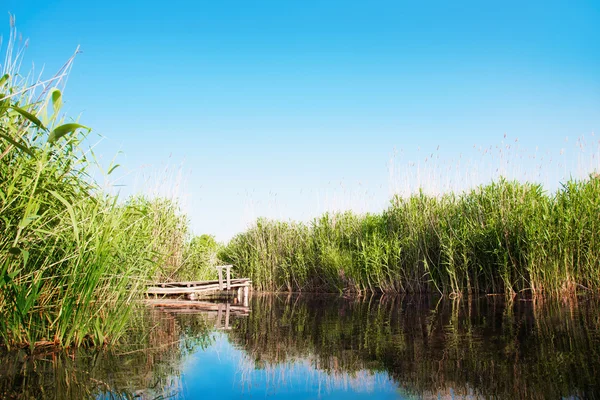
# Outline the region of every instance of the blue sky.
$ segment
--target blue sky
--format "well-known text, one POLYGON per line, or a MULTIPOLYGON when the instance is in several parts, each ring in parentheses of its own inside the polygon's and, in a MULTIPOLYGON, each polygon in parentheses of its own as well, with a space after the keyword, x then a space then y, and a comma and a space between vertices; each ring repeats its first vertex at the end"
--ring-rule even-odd
POLYGON ((95 148, 107 164, 119 150, 120 175, 124 193, 149 189, 142 176, 164 181, 181 169, 186 183, 174 189, 172 181, 160 189, 183 196, 195 233, 212 233, 223 241, 242 230, 257 216, 306 219, 325 210, 352 208, 358 211, 380 211, 394 192, 406 192, 421 184, 434 191, 462 188, 485 181, 499 173, 541 181, 552 189, 565 174, 577 176, 597 166, 600 112, 600 1, 407 2, 397 1, 219 1, 36 1, 2 0, 6 21, 0 32, 8 32, 8 11, 16 16, 18 30, 30 41, 26 59, 51 74, 81 45, 83 53, 78 56, 65 93, 66 111, 106 138, 95 148), (578 150, 576 138, 584 136, 587 144, 578 150))

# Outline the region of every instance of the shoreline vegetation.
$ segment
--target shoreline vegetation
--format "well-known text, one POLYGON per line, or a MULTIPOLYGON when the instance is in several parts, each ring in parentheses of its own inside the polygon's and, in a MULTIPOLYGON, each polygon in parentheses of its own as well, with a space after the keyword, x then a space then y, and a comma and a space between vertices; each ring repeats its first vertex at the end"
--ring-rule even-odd
POLYGON ((501 179, 465 192, 431 196, 420 192, 407 198, 393 197, 388 209, 379 214, 327 213, 309 223, 289 222, 260 219, 249 230, 234 237, 221 252, 220 257, 226 262, 236 266, 236 273, 251 278, 254 289, 270 291, 322 291, 360 294, 366 292, 397 293, 416 293, 435 292, 455 296, 467 293, 542 295, 573 295, 580 291, 595 292, 600 291, 600 255, 596 250, 600 245, 600 174, 591 174, 587 180, 570 180, 553 194, 546 193, 541 185, 501 179))
MULTIPOLYGON (((120 199, 105 192, 93 177, 101 169, 90 146, 90 129, 73 120, 69 120, 61 113, 63 85, 74 61, 74 54, 55 76, 45 81, 35 80, 32 72, 25 75, 18 72, 25 46, 17 47, 17 33, 11 16, 11 30, 0 75, 0 347, 11 348, 17 347, 102 345, 117 343, 127 324, 136 301, 141 298, 147 281, 183 278, 207 278, 185 268, 193 261, 197 265, 209 261, 193 253, 217 244, 190 239, 187 219, 174 201, 137 195, 126 199, 120 199)), ((105 173, 110 175, 117 166, 112 164, 105 173)))
MULTIPOLYGON (((438 292, 455 296, 468 292, 518 294, 569 294, 600 289, 599 219, 600 211, 600 177, 594 173, 585 181, 570 181, 554 194, 545 193, 540 185, 500 180, 464 193, 432 197, 419 193, 406 198, 394 197, 388 209, 379 214, 356 215, 350 212, 324 215, 308 223, 285 222, 259 219, 253 227, 221 246, 210 235, 191 236, 188 220, 174 200, 136 195, 123 200, 107 193, 94 179, 100 167, 90 147, 91 129, 62 114, 62 91, 75 54, 54 77, 43 82, 19 71, 24 48, 16 48, 17 34, 11 16, 11 31, 0 72, 0 348, 51 346, 64 347, 116 345, 130 323, 131 315, 148 281, 215 279, 214 265, 220 262, 233 264, 237 275, 251 278, 255 289, 262 291, 336 292, 359 295, 367 292, 400 293, 438 292)), ((111 164, 104 173, 110 175, 119 166, 111 164)))

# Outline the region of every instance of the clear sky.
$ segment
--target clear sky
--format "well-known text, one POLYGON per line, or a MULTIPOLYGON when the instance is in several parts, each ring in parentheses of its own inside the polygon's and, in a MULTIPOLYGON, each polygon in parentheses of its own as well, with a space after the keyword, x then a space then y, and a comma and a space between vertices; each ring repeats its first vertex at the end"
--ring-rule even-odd
POLYGON ((223 241, 245 228, 257 215, 302 220, 328 209, 381 210, 394 192, 421 184, 435 191, 477 183, 505 171, 556 186, 562 175, 576 174, 596 165, 600 122, 600 1, 418 1, 162 1, 0 0, 7 17, 0 31, 8 32, 8 11, 16 16, 18 29, 30 42, 26 60, 53 72, 81 45, 65 95, 67 111, 106 138, 95 149, 107 162, 121 149, 119 182, 126 185, 124 192, 148 189, 141 175, 164 181, 181 170, 185 180, 179 187, 169 181, 165 190, 183 195, 195 233, 212 233, 223 241), (584 149, 577 150, 576 138, 586 136, 584 149), (156 172, 169 165, 170 173, 156 172), (556 160, 572 155, 570 162, 556 160))

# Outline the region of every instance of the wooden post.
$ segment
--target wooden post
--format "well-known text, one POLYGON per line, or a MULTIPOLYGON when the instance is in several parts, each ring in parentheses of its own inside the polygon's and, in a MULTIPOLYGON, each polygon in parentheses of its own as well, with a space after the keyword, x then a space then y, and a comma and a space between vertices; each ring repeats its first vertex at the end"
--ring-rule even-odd
POLYGON ((222 268, 223 267, 219 266, 217 267, 216 267, 218 271, 219 285, 219 290, 223 290, 223 283, 222 268))
POLYGON ((223 290, 223 275, 222 271, 224 267, 226 270, 226 288, 227 290, 231 290, 231 274, 230 270, 232 266, 233 265, 225 265, 223 266, 218 266, 214 267, 218 270, 219 278, 219 290, 223 290))
POLYGON ((238 304, 242 303, 242 298, 243 288, 241 287, 239 287, 237 291, 238 292, 237 295, 238 304))
POLYGON ((231 265, 227 265, 226 267, 225 265, 226 271, 226 282, 228 292, 230 289, 231 291, 231 284, 230 273, 231 265))
POLYGON ((243 305, 247 308, 249 303, 248 300, 249 286, 247 285, 243 287, 244 295, 243 305))

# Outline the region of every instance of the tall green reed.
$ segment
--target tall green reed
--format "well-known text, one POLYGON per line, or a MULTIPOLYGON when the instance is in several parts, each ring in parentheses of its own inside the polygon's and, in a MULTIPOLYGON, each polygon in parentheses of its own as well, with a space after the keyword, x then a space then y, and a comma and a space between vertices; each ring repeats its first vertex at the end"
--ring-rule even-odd
POLYGON ((389 207, 380 214, 357 215, 350 213, 326 214, 306 224, 281 222, 259 219, 254 227, 232 239, 222 252, 222 259, 235 264, 240 274, 250 276, 258 289, 265 290, 355 292, 439 292, 457 295, 468 292, 505 293, 574 293, 578 290, 600 290, 600 258, 594 250, 599 241, 598 218, 600 210, 600 178, 594 174, 585 180, 567 182, 556 193, 546 193, 540 185, 501 179, 466 192, 432 196, 420 192, 406 198, 397 196, 392 199, 389 207))
POLYGON ((103 192, 91 175, 96 165, 93 153, 86 148, 91 130, 75 121, 68 121, 61 112, 62 100, 62 86, 74 60, 74 55, 54 77, 44 82, 32 81, 30 75, 22 76, 18 70, 21 51, 15 50, 16 32, 13 24, 0 84, 0 346, 14 346, 103 344, 116 341, 126 324, 135 300, 142 294, 146 281, 161 276, 163 269, 173 269, 180 261, 186 236, 187 222, 174 202, 136 197, 123 202, 103 192))

